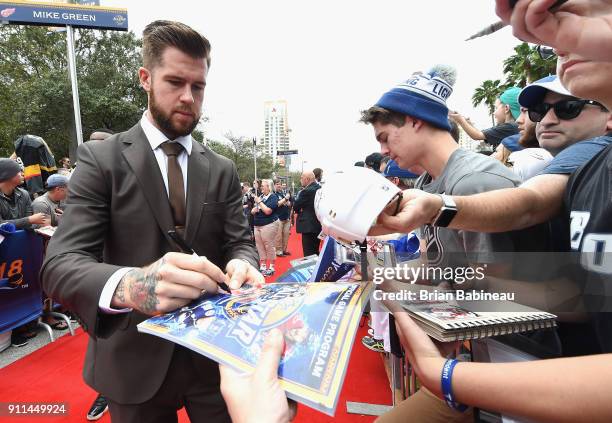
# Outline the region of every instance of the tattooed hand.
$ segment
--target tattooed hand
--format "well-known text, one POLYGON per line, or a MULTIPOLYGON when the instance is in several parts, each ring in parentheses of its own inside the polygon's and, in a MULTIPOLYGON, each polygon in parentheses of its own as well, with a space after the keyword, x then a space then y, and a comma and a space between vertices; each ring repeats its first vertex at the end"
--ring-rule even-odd
POLYGON ((122 308, 132 308, 148 315, 154 315, 171 311, 183 306, 202 295, 204 289, 209 295, 218 291, 218 282, 228 283, 228 277, 215 265, 205 258, 186 254, 172 252, 165 255, 160 259, 149 266, 131 270, 123 276, 116 289, 111 303, 111 307, 122 308))

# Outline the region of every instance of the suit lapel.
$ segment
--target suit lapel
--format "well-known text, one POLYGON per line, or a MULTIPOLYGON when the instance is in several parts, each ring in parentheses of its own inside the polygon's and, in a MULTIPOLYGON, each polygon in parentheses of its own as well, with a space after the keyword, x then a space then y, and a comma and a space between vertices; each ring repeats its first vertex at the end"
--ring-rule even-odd
POLYGON ((174 227, 173 220, 166 190, 158 164, 150 145, 140 125, 141 124, 137 124, 129 130, 123 142, 130 145, 124 149, 122 153, 133 173, 146 199, 150 209, 158 224, 163 233, 174 227))
POLYGON ((210 164, 208 159, 205 154, 205 149, 198 143, 192 140, 192 152, 188 160, 187 183, 187 189, 186 208, 187 212, 186 221, 186 231, 185 235, 188 243, 192 244, 198 229, 204 206, 207 198, 210 185, 210 164))

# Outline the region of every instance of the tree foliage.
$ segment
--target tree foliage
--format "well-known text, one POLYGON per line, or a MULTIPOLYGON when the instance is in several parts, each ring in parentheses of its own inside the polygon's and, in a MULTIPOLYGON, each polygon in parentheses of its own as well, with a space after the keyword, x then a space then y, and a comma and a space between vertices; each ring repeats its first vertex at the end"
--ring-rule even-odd
POLYGON ((500 82, 500 80, 486 80, 478 87, 476 89, 472 97, 472 103, 475 108, 482 103, 486 105, 492 120, 493 127, 495 124, 494 118, 495 104, 496 100, 505 88, 500 82))
MULTIPOLYGON (((66 39, 65 32, 50 32, 44 27, 4 25, 0 27, 0 112, 3 118, 0 122, 0 154, 7 157, 14 149, 14 142, 18 136, 28 133, 44 137, 56 156, 66 156, 76 146, 71 87, 68 69, 66 39)), ((132 33, 75 29, 75 48, 83 133, 85 140, 94 129, 107 128, 117 131, 125 130, 138 121, 146 106, 146 95, 140 88, 136 70, 141 64, 140 51, 141 42, 132 33)))
POLYGON ((505 75, 505 82, 502 84, 500 80, 485 80, 480 86, 476 88, 472 97, 473 106, 476 107, 483 102, 487 107, 494 126, 495 124, 494 117, 495 105, 495 101, 506 88, 514 86, 519 87, 524 87, 528 84, 544 77, 555 73, 556 69, 556 62, 553 60, 546 60, 541 58, 537 51, 537 46, 531 46, 526 43, 521 43, 514 48, 515 54, 505 59, 503 63, 503 71, 505 75))
MULTIPOLYGON (((236 165, 241 182, 252 182, 255 177, 252 138, 237 136, 230 132, 224 135, 226 142, 215 140, 207 140, 207 144, 209 148, 219 154, 231 159, 236 165)), ((278 165, 274 165, 272 158, 268 155, 256 150, 257 158, 257 179, 272 178, 275 174, 277 176, 286 174, 278 165)))
POLYGON ((504 60, 503 65, 503 71, 506 77, 505 85, 522 87, 544 77, 555 73, 556 69, 556 62, 553 60, 546 60, 541 58, 537 51, 537 46, 531 46, 525 42, 518 45, 514 48, 515 54, 504 60))

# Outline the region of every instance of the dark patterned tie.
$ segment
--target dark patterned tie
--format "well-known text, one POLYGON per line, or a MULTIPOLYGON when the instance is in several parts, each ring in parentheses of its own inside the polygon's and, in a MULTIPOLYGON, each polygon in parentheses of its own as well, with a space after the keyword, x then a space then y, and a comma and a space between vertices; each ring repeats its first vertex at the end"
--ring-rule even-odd
POLYGON ((167 141, 161 144, 162 149, 168 158, 168 167, 167 171, 169 195, 169 200, 172 211, 175 226, 182 229, 185 225, 186 215, 185 196, 183 174, 177 157, 183 150, 182 144, 167 141))

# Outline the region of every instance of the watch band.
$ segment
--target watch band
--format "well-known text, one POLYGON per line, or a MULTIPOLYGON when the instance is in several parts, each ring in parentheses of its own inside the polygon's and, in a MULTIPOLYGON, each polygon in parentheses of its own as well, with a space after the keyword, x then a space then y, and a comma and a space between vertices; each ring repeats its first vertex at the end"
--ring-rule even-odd
POLYGON ((439 227, 447 227, 451 222, 455 216, 457 212, 457 207, 454 201, 451 196, 443 194, 436 194, 442 199, 443 204, 438 213, 434 219, 432 225, 439 227))

